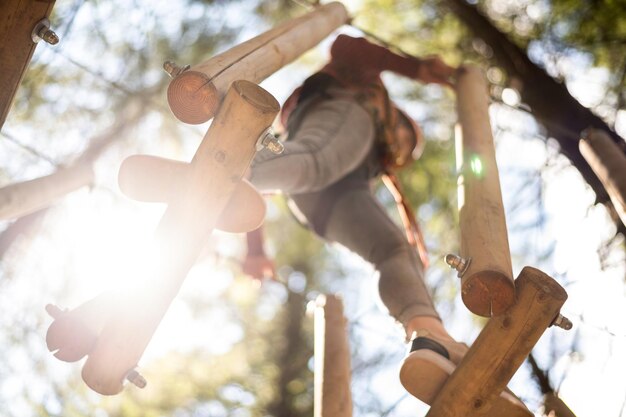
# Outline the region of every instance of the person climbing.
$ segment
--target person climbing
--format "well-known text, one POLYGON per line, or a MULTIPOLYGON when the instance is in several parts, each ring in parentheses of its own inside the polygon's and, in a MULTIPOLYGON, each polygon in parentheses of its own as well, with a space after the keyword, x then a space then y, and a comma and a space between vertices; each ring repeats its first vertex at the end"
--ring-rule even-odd
MULTIPOLYGON (((405 361, 401 371, 401 379, 407 390, 428 405, 468 349, 467 345, 458 342, 448 333, 435 309, 424 280, 426 256, 412 212, 402 200, 394 172, 420 157, 424 146, 424 140, 418 125, 391 101, 379 75, 386 70, 426 83, 435 83, 451 87, 455 69, 445 64, 439 57, 417 58, 400 55, 365 39, 339 35, 331 46, 331 59, 323 68, 304 81, 285 102, 280 117, 288 135, 282 154, 276 155, 266 149, 258 152, 251 166, 248 180, 262 192, 279 190, 289 196, 291 208, 299 219, 325 240, 341 244, 372 264, 379 274, 379 294, 390 315, 403 325, 407 340, 412 342, 411 352, 405 361), (382 175, 391 187, 406 222, 407 238, 390 218, 375 197, 371 182, 382 175), (411 243, 420 249, 420 257, 411 243)), ((249 255, 244 266, 244 271, 258 278, 273 274, 273 265, 262 253, 258 231, 248 236, 249 255)), ((505 406, 524 407, 515 397, 504 393, 505 406)))

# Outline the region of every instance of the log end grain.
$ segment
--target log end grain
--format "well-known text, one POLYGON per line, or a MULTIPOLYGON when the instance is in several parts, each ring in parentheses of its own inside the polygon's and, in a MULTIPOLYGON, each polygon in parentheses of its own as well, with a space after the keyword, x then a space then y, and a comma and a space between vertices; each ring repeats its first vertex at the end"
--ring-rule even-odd
POLYGON ((488 270, 483 270, 463 278, 462 285, 462 299, 467 308, 475 314, 485 317, 497 316, 508 310, 511 306, 515 304, 515 288, 514 281, 506 275, 498 271, 488 270))
POLYGON ((172 112, 180 121, 190 124, 200 124, 209 120, 214 116, 218 109, 222 98, 213 83, 206 74, 195 71, 185 71, 170 82, 167 92, 167 97, 170 108, 172 112))
POLYGON ((240 95, 244 99, 258 109, 266 113, 277 113, 280 109, 280 105, 276 99, 268 92, 256 84, 252 82, 244 80, 239 80, 232 83, 233 87, 240 95))

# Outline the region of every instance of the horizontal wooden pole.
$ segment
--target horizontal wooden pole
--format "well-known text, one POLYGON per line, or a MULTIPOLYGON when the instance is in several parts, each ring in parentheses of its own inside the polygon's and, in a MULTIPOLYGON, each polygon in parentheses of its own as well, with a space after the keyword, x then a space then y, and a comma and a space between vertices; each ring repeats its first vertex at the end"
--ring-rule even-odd
POLYGON ((458 181, 458 198, 461 239, 461 257, 471 260, 467 269, 462 275, 462 299, 469 310, 478 315, 488 317, 501 314, 515 303, 515 293, 508 237, 495 154, 494 142, 489 119, 488 106, 489 101, 486 81, 480 69, 472 66, 460 68, 456 85, 459 126, 456 137, 458 181))
POLYGON ((513 375, 528 355, 543 333, 551 324, 558 314, 567 297, 565 290, 549 276, 535 268, 525 267, 516 281, 517 303, 502 315, 491 318, 461 362, 436 397, 427 416, 432 417, 469 417, 482 415, 497 416, 499 412, 490 409, 513 375))
POLYGON ((174 78, 169 85, 167 94, 169 106, 176 117, 186 123, 197 124, 205 122, 213 117, 229 85, 235 80, 247 80, 257 84, 316 45, 324 38, 348 20, 347 11, 341 3, 333 2, 319 7, 310 13, 286 22, 267 32, 234 47, 200 64, 195 65, 174 78))
POLYGON ((316 301, 317 305, 315 311, 314 335, 315 341, 314 349, 315 361, 314 384, 314 417, 352 417, 352 411, 350 351, 347 332, 346 320, 343 313, 342 300, 333 295, 320 295, 316 301))
POLYGON ((0 189, 0 220, 12 219, 26 215, 51 205, 57 200, 69 193, 85 186, 92 185, 94 178, 94 174, 91 163, 79 163, 68 167, 60 169, 52 174, 31 180, 9 185, 0 189))
POLYGON ((597 129, 590 128, 586 130, 586 136, 580 140, 579 145, 581 153, 589 164, 604 186, 623 224, 626 225, 626 156, 622 150, 610 137, 607 132, 597 129))
POLYGON ((0 61, 2 65, 2 76, 0 76, 0 129, 5 121, 18 88, 27 69, 37 44, 33 42, 31 35, 38 22, 49 16, 54 6, 55 0, 1 0, 0 5, 0 61))
POLYGON ((124 293, 118 301, 119 307, 107 322, 83 368, 82 375, 88 386, 100 394, 111 395, 121 392, 125 376, 136 367, 153 334, 174 297, 178 292, 188 272, 206 243, 220 215, 255 154, 255 144, 260 135, 269 127, 279 111, 280 105, 270 94, 255 84, 245 81, 235 81, 229 90, 221 107, 191 162, 191 171, 185 183, 181 184, 178 196, 170 203, 159 224, 155 236, 155 249, 146 257, 139 273, 149 278, 144 287, 124 293))
MULTIPOLYGON (((147 155, 134 155, 125 159, 121 165, 118 177, 118 181, 121 191, 128 197, 139 201, 168 203, 177 197, 179 187, 186 182, 188 177, 191 173, 191 165, 185 162, 147 155)), ((258 228, 263 222, 266 211, 265 201, 256 189, 246 179, 238 182, 229 201, 217 221, 216 229, 232 233, 244 233, 258 228)))

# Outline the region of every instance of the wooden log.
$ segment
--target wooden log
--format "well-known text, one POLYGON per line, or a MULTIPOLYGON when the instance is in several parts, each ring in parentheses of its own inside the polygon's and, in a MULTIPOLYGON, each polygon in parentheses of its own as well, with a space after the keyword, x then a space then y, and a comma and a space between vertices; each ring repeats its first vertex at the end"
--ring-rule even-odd
POLYGON ((314 352, 315 358, 314 381, 314 417, 352 417, 352 402, 350 386, 351 380, 350 351, 347 333, 346 320, 343 314, 342 300, 333 295, 322 295, 317 298, 314 319, 314 352))
POLYGON ((50 206, 67 194, 83 187, 93 185, 94 179, 93 164, 110 145, 124 137, 125 131, 143 117, 143 106, 137 103, 132 103, 123 109, 120 116, 110 127, 100 134, 89 140, 89 145, 81 155, 67 166, 59 169, 55 172, 43 177, 9 185, 0 189, 0 219, 18 218, 50 206))
POLYGON ((311 48, 348 20, 347 11, 341 3, 331 2, 318 8, 311 12, 296 19, 288 21, 269 31, 234 47, 200 64, 194 66, 174 78, 169 85, 167 94, 169 106, 176 117, 185 123, 196 124, 205 122, 212 118, 229 85, 235 80, 243 79, 258 83, 292 61, 311 48))
POLYGON ((589 164, 604 186, 623 224, 626 225, 626 156, 622 150, 611 138, 605 131, 598 129, 588 128, 584 137, 580 140, 579 145, 580 152, 589 164))
POLYGON ((121 392, 124 378, 135 368, 159 323, 213 230, 218 218, 255 154, 255 144, 260 135, 269 127, 279 111, 280 105, 269 93, 251 82, 237 81, 232 84, 221 107, 191 162, 191 171, 185 184, 181 184, 178 197, 170 203, 157 228, 155 236, 155 248, 146 256, 144 269, 138 272, 149 279, 144 287, 120 295, 119 307, 106 323, 93 350, 89 355, 82 372, 83 379, 90 388, 102 394, 111 395, 121 392))
POLYGON ((456 151, 458 178, 458 201, 461 238, 461 257, 472 260, 462 276, 462 299, 469 310, 476 314, 487 317, 501 314, 515 302, 515 293, 509 245, 492 133, 489 120, 487 86, 480 68, 469 66, 459 69, 456 87, 459 124, 456 137, 456 151))
POLYGON ((49 175, 31 180, 9 185, 0 189, 0 219, 4 220, 23 216, 49 206, 62 197, 71 192, 93 183, 94 177, 92 165, 87 163, 80 163, 59 170, 49 175))
POLYGON ((517 304, 499 316, 491 318, 465 356, 436 397, 427 416, 438 417, 493 415, 489 411, 495 400, 505 388, 510 379, 528 355, 547 327, 551 324, 558 314, 567 297, 565 290, 555 281, 547 275, 533 267, 525 267, 516 281, 517 304))
MULTIPOLYGON (((121 191, 130 198, 145 202, 161 202, 168 203, 177 197, 177 192, 180 185, 185 183, 188 175, 191 171, 189 163, 158 157, 146 155, 134 155, 125 159, 121 165, 118 177, 118 181, 121 191)), ((242 180, 236 186, 232 196, 217 221, 216 228, 220 230, 232 233, 244 233, 258 228, 263 222, 266 211, 265 201, 256 189, 247 180, 242 180)))
POLYGON ((43 19, 49 17, 56 0, 1 0, 0 5, 0 61, 2 65, 2 75, 0 79, 0 129, 4 123, 18 88, 28 67, 36 46, 31 37, 34 27, 43 19))

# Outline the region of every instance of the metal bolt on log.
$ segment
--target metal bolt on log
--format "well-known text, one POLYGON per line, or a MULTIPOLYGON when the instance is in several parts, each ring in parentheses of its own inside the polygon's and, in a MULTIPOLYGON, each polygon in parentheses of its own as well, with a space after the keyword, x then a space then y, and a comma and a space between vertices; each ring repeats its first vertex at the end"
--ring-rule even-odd
POLYGON ((275 154, 281 154, 284 150, 284 146, 278 138, 274 134, 274 133, 269 130, 262 135, 257 142, 256 146, 256 150, 259 151, 264 148, 268 149, 275 154))
POLYGON ((173 78, 177 77, 179 75, 190 68, 190 65, 186 65, 181 67, 174 62, 172 61, 165 61, 163 65, 163 68, 168 75, 173 78))
POLYGON ((566 317, 560 314, 557 316, 552 323, 552 325, 559 327, 565 330, 569 330, 572 329, 573 325, 571 321, 566 317))
POLYGON ((127 374, 126 379, 134 385, 141 389, 145 388, 147 384, 147 380, 137 371, 134 369, 127 374))
POLYGON ((31 37, 34 43, 37 43, 42 40, 47 43, 52 45, 56 45, 59 41, 59 37, 54 31, 50 29, 50 24, 49 19, 45 18, 38 22, 35 26, 32 32, 31 37))
POLYGON ((471 262, 471 258, 465 259, 457 255, 453 254, 447 254, 444 259, 447 264, 453 269, 458 270, 458 277, 462 277, 468 268, 471 262))

